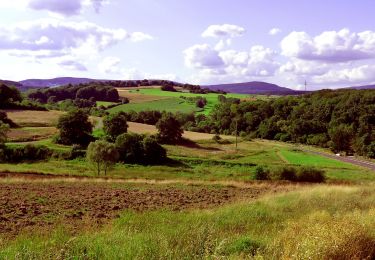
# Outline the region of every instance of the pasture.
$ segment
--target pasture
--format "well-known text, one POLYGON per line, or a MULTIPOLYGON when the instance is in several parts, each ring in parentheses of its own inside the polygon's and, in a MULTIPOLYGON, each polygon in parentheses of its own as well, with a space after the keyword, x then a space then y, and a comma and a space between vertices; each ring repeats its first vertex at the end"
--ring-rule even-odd
MULTIPOLYGON (((152 87, 144 88, 121 88, 117 89, 120 96, 129 98, 131 104, 127 104, 116 107, 109 110, 111 112, 125 111, 125 112, 133 110, 138 112, 144 110, 157 110, 171 112, 196 112, 205 114, 209 114, 215 105, 219 103, 218 98, 219 94, 212 93, 206 94, 197 94, 185 92, 178 92, 162 91, 157 85, 152 87), (206 98, 208 103, 203 109, 197 108, 194 102, 190 102, 181 98, 181 97, 185 97, 189 98, 193 97, 202 97, 206 98)), ((243 100, 252 100, 269 98, 265 96, 261 96, 229 93, 225 95, 228 98, 237 98, 243 100)))

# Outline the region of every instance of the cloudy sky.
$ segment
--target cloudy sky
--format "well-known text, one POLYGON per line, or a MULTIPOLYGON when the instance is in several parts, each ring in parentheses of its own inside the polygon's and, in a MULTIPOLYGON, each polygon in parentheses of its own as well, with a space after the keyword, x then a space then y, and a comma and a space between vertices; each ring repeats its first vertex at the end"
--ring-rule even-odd
POLYGON ((375 10, 374 0, 237 0, 51 0, 0 0, 0 78, 14 80, 30 78, 48 78, 64 76, 87 77, 103 79, 129 79, 160 78, 192 83, 207 84, 251 81, 255 80, 269 82, 296 89, 301 88, 306 79, 310 89, 341 87, 375 83, 375 23, 373 17, 375 10))

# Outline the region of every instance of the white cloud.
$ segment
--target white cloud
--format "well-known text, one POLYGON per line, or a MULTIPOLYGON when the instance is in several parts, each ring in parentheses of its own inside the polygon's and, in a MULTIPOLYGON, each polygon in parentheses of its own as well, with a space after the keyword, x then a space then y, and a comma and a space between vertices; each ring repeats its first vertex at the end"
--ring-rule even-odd
POLYGON ((296 75, 307 76, 321 75, 327 73, 331 68, 330 64, 323 63, 318 61, 309 61, 292 58, 292 59, 287 62, 280 67, 280 73, 291 73, 296 75))
POLYGON ((92 55, 97 53, 124 40, 137 41, 148 39, 152 37, 140 32, 133 33, 129 33, 123 29, 115 29, 105 28, 89 22, 71 22, 55 19, 42 19, 29 22, 25 22, 14 25, 0 27, 0 51, 5 50, 18 56, 33 56, 43 58, 70 55, 92 55))
POLYGON ((207 44, 203 44, 199 45, 195 45, 189 48, 184 51, 185 65, 190 68, 212 68, 219 67, 223 65, 224 65, 223 61, 219 55, 218 51, 217 51, 209 45, 207 44))
POLYGON ((139 42, 149 40, 153 40, 153 37, 151 35, 141 32, 135 32, 130 35, 130 40, 133 42, 139 42))
POLYGON ((99 12, 103 5, 108 3, 108 0, 28 0, 27 4, 29 8, 36 10, 44 10, 62 15, 67 16, 77 15, 81 13, 83 7, 93 7, 96 12, 99 12))
POLYGON ((98 66, 99 70, 103 73, 108 74, 116 74, 120 73, 119 65, 121 61, 122 60, 117 57, 105 57, 98 66))
POLYGON ((226 37, 230 38, 242 36, 245 32, 244 28, 237 25, 225 24, 221 24, 223 25, 211 25, 202 33, 202 37, 216 37, 214 38, 222 37, 226 37))
POLYGON ((282 53, 286 56, 306 60, 317 60, 334 63, 341 62, 345 62, 366 59, 375 57, 375 32, 371 31, 366 31, 358 33, 352 33, 347 29, 343 29, 339 31, 326 31, 314 37, 312 37, 305 32, 293 32, 284 38, 281 43, 282 53))
POLYGON ((272 35, 273 36, 278 34, 281 33, 281 29, 277 28, 273 28, 269 31, 269 35, 272 35))
POLYGON ((250 51, 222 50, 219 48, 213 49, 210 45, 206 44, 195 45, 184 51, 185 57, 185 63, 187 67, 192 68, 196 70, 196 74, 193 76, 194 82, 199 83, 203 82, 207 83, 212 81, 216 82, 235 81, 242 81, 257 78, 269 77, 274 75, 280 65, 275 59, 278 53, 270 49, 259 45, 251 47, 250 51))
POLYGON ((322 75, 319 75, 312 77, 312 81, 317 84, 337 84, 341 85, 348 84, 366 84, 370 82, 375 82, 375 65, 362 65, 362 66, 351 68, 333 69, 322 75))

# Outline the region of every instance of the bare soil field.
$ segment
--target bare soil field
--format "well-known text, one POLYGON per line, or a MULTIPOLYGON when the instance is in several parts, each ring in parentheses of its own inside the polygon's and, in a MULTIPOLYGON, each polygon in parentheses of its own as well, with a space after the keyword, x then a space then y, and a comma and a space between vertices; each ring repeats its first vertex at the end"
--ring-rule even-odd
POLYGON ((264 186, 257 185, 240 188, 232 186, 182 185, 159 185, 130 183, 124 184, 107 182, 90 182, 52 181, 53 177, 49 178, 34 174, 0 174, 1 179, 0 186, 0 234, 10 236, 18 234, 36 227, 48 230, 60 223, 73 231, 79 230, 82 226, 103 224, 116 217, 123 210, 129 209, 139 212, 164 208, 177 211, 195 208, 209 208, 240 200, 255 199, 265 194, 292 190, 293 186, 282 185, 264 186), (13 175, 17 178, 8 178, 13 175))
POLYGON ((8 113, 7 114, 10 119, 17 124, 23 127, 48 127, 55 126, 59 117, 60 116, 66 112, 58 111, 39 111, 17 110, 3 110, 8 113))

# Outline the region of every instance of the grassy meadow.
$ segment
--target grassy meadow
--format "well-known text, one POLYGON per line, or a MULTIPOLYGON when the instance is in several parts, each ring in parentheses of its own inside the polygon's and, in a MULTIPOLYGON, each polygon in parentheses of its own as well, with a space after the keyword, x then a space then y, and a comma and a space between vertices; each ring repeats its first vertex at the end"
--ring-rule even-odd
MULTIPOLYGON (((144 110, 157 110, 171 112, 196 112, 205 114, 209 114, 215 105, 219 103, 218 98, 219 94, 212 93, 206 94, 197 94, 185 92, 177 92, 163 91, 158 87, 152 87, 154 88, 119 89, 119 95, 130 99, 130 104, 121 105, 108 110, 111 112, 128 111, 133 110, 137 112, 144 110), (203 97, 207 99, 207 105, 202 109, 196 107, 195 102, 190 102, 181 98, 181 96, 186 97, 203 97)), ((224 95, 228 98, 236 98, 244 100, 250 100, 270 98, 272 97, 252 95, 227 93, 229 94, 224 95)))

